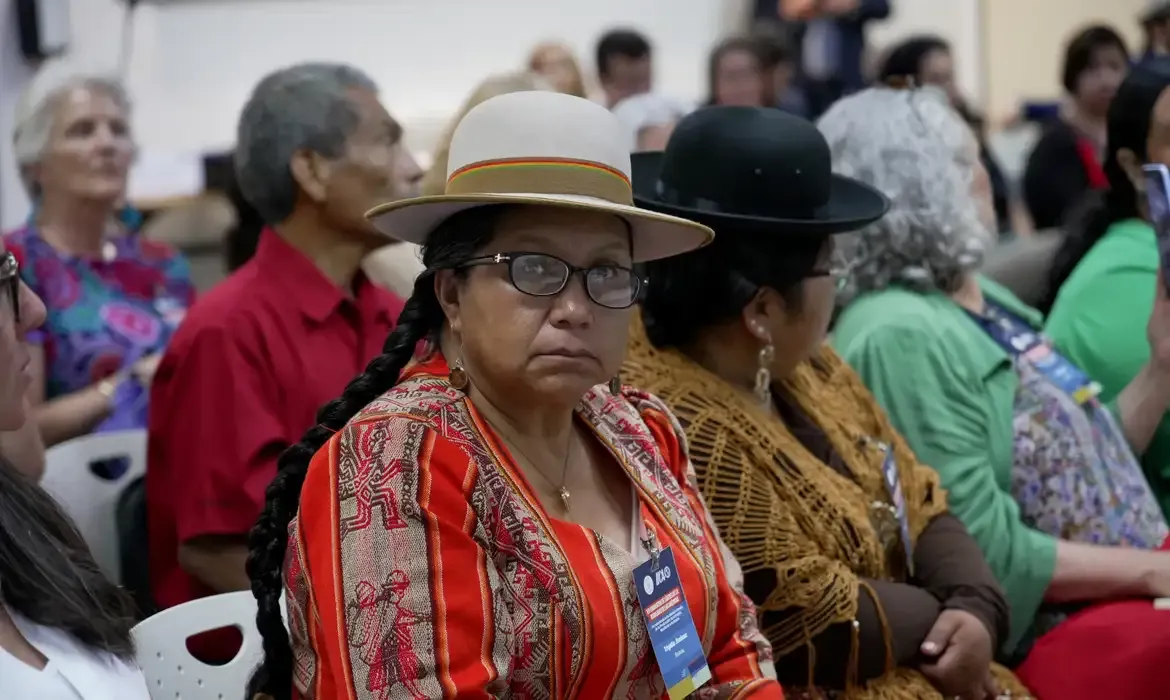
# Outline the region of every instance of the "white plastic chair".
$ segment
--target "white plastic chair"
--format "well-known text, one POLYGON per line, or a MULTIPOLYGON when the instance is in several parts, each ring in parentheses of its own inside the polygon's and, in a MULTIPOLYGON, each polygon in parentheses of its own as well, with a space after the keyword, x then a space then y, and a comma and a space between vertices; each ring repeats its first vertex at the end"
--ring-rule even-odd
POLYGON ((121 583, 120 545, 116 519, 117 504, 122 491, 145 472, 147 435, 145 430, 129 430, 86 435, 54 446, 46 451, 46 466, 41 485, 56 499, 75 522, 103 573, 115 583, 121 583), (92 472, 91 465, 95 461, 113 458, 128 458, 129 464, 125 473, 113 480, 103 479, 92 472))
POLYGON ((137 650, 137 660, 145 675, 152 700, 242 700, 248 678, 262 658, 262 642, 255 624, 257 605, 251 592, 243 591, 202 598, 159 612, 135 626, 132 631, 137 650), (224 665, 212 666, 195 659, 187 649, 187 638, 205 632, 231 626, 240 628, 243 638, 242 647, 234 659, 224 665))

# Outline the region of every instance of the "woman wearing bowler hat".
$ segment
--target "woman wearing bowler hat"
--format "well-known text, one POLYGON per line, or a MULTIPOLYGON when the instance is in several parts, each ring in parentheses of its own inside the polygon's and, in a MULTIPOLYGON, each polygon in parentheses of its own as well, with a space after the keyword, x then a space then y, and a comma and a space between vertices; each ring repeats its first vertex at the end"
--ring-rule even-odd
POLYGON ((834 235, 855 230, 882 217, 889 202, 870 186, 832 173, 829 146, 811 123, 777 110, 719 106, 697 112, 679 122, 665 152, 633 155, 635 202, 651 211, 688 218, 712 227, 718 234, 710 246, 646 265, 650 281, 622 374, 623 380, 660 396, 682 421, 702 491, 724 539, 742 565, 746 592, 758 604, 761 628, 773 645, 777 671, 788 697, 912 700, 944 698, 1030 697, 1011 674, 990 661, 1008 626, 1007 603, 973 539, 947 509, 947 499, 934 470, 918 462, 854 372, 824 343, 842 270, 834 261, 834 235))
POLYGON ((444 193, 385 204, 368 213, 378 228, 422 247, 425 267, 380 355, 318 414, 318 424, 281 456, 264 512, 252 533, 248 569, 259 605, 258 626, 264 638, 264 660, 249 686, 249 697, 300 698, 657 698, 699 691, 700 698, 778 700, 783 697, 752 607, 740 588, 739 567, 722 544, 697 491, 679 424, 658 399, 616 383, 633 309, 644 285, 633 265, 695 249, 711 240, 711 229, 684 219, 638 209, 633 202, 628 149, 620 124, 607 109, 581 98, 535 90, 494 97, 471 110, 452 133, 444 193), (281 598, 288 603, 288 632, 281 616, 281 598))

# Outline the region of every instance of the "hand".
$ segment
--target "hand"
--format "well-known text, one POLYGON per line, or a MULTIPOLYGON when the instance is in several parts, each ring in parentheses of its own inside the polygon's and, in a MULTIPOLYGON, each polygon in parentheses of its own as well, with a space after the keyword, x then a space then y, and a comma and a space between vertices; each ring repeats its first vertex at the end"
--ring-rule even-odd
POLYGON ((141 358, 131 365, 130 370, 131 375, 145 388, 149 388, 159 364, 162 356, 162 352, 157 352, 141 358))
POLYGON ((1153 599, 1170 598, 1170 552, 1161 551, 1143 552, 1143 555, 1150 559, 1140 565, 1140 569, 1148 572, 1142 577, 1146 595, 1153 599))
POLYGON ((1170 375, 1170 297, 1167 292, 1161 271, 1158 272, 1156 281, 1154 302, 1147 326, 1147 339, 1151 353, 1150 360, 1151 366, 1166 374, 1170 375))
POLYGON ((801 21, 811 19, 816 16, 818 11, 817 0, 780 0, 778 4, 778 17, 794 21, 801 21))
POLYGON ((963 700, 984 700, 988 695, 991 663, 993 652, 991 636, 982 622, 972 614, 960 610, 948 609, 941 613, 921 646, 921 652, 928 659, 918 668, 944 696, 959 698, 963 700))

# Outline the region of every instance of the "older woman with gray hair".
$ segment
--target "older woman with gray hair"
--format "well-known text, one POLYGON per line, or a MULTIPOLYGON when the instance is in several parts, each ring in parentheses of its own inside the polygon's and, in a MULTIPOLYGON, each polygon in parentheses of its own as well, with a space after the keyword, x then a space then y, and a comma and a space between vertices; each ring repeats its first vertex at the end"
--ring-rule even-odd
MULTIPOLYGON (((25 225, 5 236, 5 244, 21 268, 22 279, 44 300, 49 314, 43 328, 28 335, 32 351, 30 396, 35 419, 45 443, 50 445, 98 430, 145 427, 147 393, 161 352, 195 296, 186 261, 175 250, 139 236, 134 218, 124 216, 128 172, 136 151, 131 129, 130 99, 120 81, 106 76, 67 75, 51 70, 36 77, 18 107, 13 137, 14 151, 35 209, 25 225)), ((123 467, 112 463, 106 467, 114 472, 123 467)))
MULTIPOLYGON (((979 542, 1009 598, 1013 630, 1002 652, 1019 658, 1030 652, 1019 676, 1039 697, 1154 697, 1146 684, 1170 649, 1170 627, 1155 621, 1151 599, 1170 595, 1170 555, 1163 551, 1168 526, 1134 456, 1144 450, 1167 403, 1152 387, 1136 382, 1109 406, 1096 399, 1100 387, 1058 352, 1039 332, 1041 317, 1003 288, 977 275, 983 248, 991 239, 994 221, 987 175, 980 163, 974 134, 935 89, 873 88, 840 101, 818 123, 833 150, 835 170, 875 185, 892 200, 891 213, 842 243, 852 267, 833 342, 874 393, 919 457, 939 471, 952 509, 979 542)), ((1163 297, 1150 320, 1151 343, 1170 338, 1170 305, 1163 297)))

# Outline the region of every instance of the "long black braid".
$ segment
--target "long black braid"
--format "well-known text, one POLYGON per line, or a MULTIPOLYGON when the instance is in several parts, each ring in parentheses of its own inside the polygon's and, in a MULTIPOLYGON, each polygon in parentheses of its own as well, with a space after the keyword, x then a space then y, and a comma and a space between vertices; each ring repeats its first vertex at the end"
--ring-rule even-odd
POLYGON ((400 374, 412 357, 420 341, 428 340, 436 344, 446 318, 433 290, 436 270, 451 268, 481 252, 493 237, 496 223, 504 207, 494 206, 467 210, 450 217, 430 235, 422 257, 426 271, 419 276, 393 330, 383 346, 383 352, 349 383, 340 397, 326 404, 317 414, 317 424, 304 434, 300 442, 287 448, 278 459, 277 475, 266 490, 266 506, 250 533, 247 570, 258 605, 257 625, 263 639, 264 658, 247 685, 247 697, 264 694, 279 700, 292 698, 293 655, 280 610, 289 526, 298 509, 301 490, 313 455, 362 409, 396 384, 400 374))

